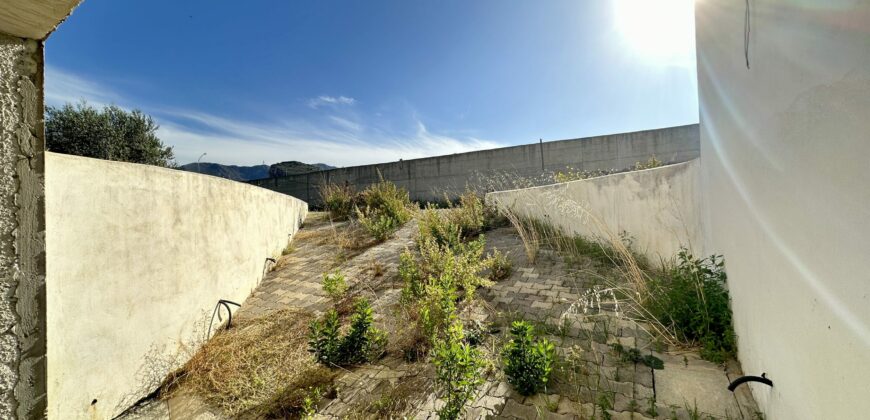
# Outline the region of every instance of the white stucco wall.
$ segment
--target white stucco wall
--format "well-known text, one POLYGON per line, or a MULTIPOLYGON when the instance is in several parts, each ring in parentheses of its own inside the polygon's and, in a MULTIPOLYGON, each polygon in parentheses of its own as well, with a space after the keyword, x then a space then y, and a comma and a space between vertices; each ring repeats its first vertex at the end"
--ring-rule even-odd
POLYGON ((174 366, 169 360, 177 354, 186 354, 185 344, 196 338, 196 329, 221 298, 242 302, 263 277, 265 258, 278 256, 307 213, 307 204, 292 197, 245 184, 214 177, 157 167, 46 153, 46 178, 48 342, 48 405, 50 418, 110 418, 152 390, 156 382, 174 366))
POLYGON ((606 240, 626 231, 633 240, 634 249, 648 256, 651 261, 659 261, 659 257, 669 259, 676 255, 682 245, 698 253, 702 252, 698 185, 699 164, 697 159, 688 162, 646 170, 621 173, 595 178, 532 188, 489 193, 486 197, 487 203, 508 207, 523 215, 548 222, 570 233, 606 240))
POLYGON ((750 385, 756 398, 769 419, 856 419, 870 416, 870 257, 870 171, 867 164, 870 153, 870 1, 778 0, 750 1, 749 68, 744 57, 745 4, 741 1, 705 0, 696 2, 697 51, 701 117, 701 160, 705 237, 708 247, 725 255, 740 356, 746 374, 767 373, 775 386, 750 385))

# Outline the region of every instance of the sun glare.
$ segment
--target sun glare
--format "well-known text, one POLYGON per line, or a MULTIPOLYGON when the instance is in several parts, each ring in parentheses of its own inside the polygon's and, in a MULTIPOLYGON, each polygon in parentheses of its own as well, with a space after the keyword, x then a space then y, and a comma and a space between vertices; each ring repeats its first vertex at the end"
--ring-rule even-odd
POLYGON ((634 54, 638 54, 648 59, 671 64, 683 62, 692 57, 694 46, 694 7, 693 0, 613 0, 615 26, 624 41, 634 54))

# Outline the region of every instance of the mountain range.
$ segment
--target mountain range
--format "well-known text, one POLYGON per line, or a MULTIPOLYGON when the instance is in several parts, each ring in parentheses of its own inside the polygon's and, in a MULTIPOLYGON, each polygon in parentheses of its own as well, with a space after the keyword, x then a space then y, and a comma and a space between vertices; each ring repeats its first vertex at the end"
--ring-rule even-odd
POLYGON ((178 168, 182 170, 216 176, 238 181, 242 181, 299 174, 304 173, 313 172, 336 168, 333 166, 321 163, 311 164, 295 161, 287 161, 269 165, 241 166, 205 162, 184 164, 178 168))

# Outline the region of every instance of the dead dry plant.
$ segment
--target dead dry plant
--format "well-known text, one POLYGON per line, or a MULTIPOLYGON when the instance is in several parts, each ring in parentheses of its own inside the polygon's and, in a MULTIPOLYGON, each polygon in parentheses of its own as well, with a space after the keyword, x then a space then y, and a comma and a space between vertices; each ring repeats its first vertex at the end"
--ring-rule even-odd
POLYGON ((231 329, 220 332, 210 339, 182 368, 170 375, 161 388, 161 397, 166 398, 180 391, 192 391, 208 403, 220 408, 228 415, 234 418, 275 418, 298 414, 307 388, 317 386, 330 387, 335 374, 327 368, 317 364, 307 350, 308 323, 312 319, 312 315, 299 311, 283 310, 258 318, 243 319, 231 329))

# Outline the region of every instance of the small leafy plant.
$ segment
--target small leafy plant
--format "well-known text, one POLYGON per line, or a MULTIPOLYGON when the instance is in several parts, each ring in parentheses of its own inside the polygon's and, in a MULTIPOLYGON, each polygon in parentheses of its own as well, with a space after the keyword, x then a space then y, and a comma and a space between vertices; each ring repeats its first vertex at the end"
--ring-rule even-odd
POLYGON ((372 310, 367 300, 361 299, 355 304, 354 311, 351 317, 351 324, 348 332, 344 337, 340 336, 340 323, 338 314, 334 309, 327 312, 323 322, 314 319, 309 327, 309 351, 315 355, 315 359, 320 363, 332 366, 345 366, 358 364, 373 360, 383 354, 383 350, 386 344, 386 337, 383 332, 372 326, 373 320, 372 310))
POLYGON ((703 359, 719 363, 736 354, 736 336, 733 329, 729 295, 726 286, 727 277, 724 268, 724 262, 721 256, 713 256, 703 259, 694 258, 687 249, 682 249, 677 256, 677 263, 661 276, 651 279, 650 296, 645 305, 650 314, 676 333, 677 337, 687 342, 699 344, 701 348, 700 354, 703 359))
POLYGON ((317 405, 323 395, 321 391, 320 387, 314 387, 308 389, 308 391, 303 399, 302 403, 301 412, 301 418, 306 420, 313 419, 317 409, 317 405))
POLYGON ((487 258, 487 264, 490 269, 489 280, 496 281, 504 279, 510 276, 513 271, 513 265, 511 260, 506 253, 502 253, 496 248, 487 258))
POLYGON ((331 273, 324 273, 323 278, 323 289, 332 299, 338 299, 344 295, 347 290, 347 286, 345 276, 339 271, 337 270, 331 273))
POLYGON ((524 321, 514 321, 511 327, 511 339, 503 349, 504 370, 508 380, 521 395, 529 396, 536 393, 547 385, 553 367, 554 355, 554 345, 545 339, 535 340, 532 325, 524 321))
POLYGON ((447 329, 446 336, 435 343, 433 360, 436 370, 436 386, 440 395, 445 401, 445 405, 438 412, 439 418, 452 420, 458 418, 463 411, 465 405, 472 396, 477 387, 483 382, 482 372, 484 364, 484 360, 479 350, 465 342, 463 329, 461 323, 454 320, 447 329))

